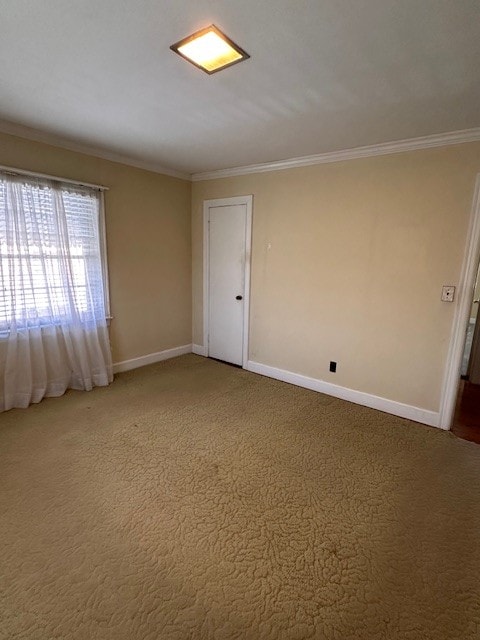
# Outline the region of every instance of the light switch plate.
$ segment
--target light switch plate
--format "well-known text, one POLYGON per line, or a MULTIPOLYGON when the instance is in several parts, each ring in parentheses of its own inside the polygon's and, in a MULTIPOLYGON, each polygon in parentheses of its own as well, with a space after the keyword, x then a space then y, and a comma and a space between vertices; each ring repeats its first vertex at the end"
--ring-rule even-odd
POLYGON ((455 291, 455 286, 443 286, 442 289, 442 293, 441 300, 447 302, 452 302, 454 301, 455 291))

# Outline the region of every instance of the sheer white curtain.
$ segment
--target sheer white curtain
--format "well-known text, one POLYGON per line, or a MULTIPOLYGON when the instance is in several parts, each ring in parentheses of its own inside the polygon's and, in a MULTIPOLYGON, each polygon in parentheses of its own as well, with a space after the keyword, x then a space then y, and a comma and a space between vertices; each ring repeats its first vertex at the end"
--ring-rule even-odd
POLYGON ((0 412, 14 407, 23 408, 48 396, 61 396, 66 389, 91 390, 93 386, 109 384, 112 380, 112 363, 106 318, 107 314, 100 223, 100 192, 90 188, 69 186, 63 183, 0 173, 0 412))

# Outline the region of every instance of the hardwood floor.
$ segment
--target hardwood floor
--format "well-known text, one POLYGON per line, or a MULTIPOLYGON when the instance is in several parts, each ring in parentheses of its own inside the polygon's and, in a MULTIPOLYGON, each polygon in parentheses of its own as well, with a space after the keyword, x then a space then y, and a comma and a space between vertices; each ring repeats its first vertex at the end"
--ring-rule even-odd
POLYGON ((453 424, 451 431, 458 437, 475 442, 480 445, 480 385, 476 385, 462 379, 459 386, 456 407, 453 424))

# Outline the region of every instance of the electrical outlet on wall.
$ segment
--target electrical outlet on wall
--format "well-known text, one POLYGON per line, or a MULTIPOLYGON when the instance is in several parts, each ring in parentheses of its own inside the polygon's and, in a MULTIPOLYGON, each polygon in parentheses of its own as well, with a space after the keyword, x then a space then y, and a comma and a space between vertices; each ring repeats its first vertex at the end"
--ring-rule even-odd
POLYGON ((454 301, 455 291, 455 286, 443 286, 442 289, 442 293, 441 300, 447 302, 452 302, 454 301))

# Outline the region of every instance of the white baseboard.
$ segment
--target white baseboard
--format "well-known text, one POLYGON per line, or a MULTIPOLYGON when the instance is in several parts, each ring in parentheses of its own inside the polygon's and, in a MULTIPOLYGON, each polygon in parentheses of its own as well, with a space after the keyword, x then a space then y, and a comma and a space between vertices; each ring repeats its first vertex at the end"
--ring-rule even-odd
POLYGON ((192 352, 192 345, 190 344, 177 347, 127 360, 119 362, 113 364, 113 373, 119 373, 151 364, 172 358, 192 352))
POLYGON ((192 352, 195 354, 206 357, 207 355, 207 349, 206 347, 201 345, 193 344, 192 347, 192 352))
POLYGON ((273 367, 249 360, 246 369, 252 372, 302 387, 374 409, 428 425, 440 428, 440 413, 415 407, 366 393, 354 390, 320 380, 273 367))

